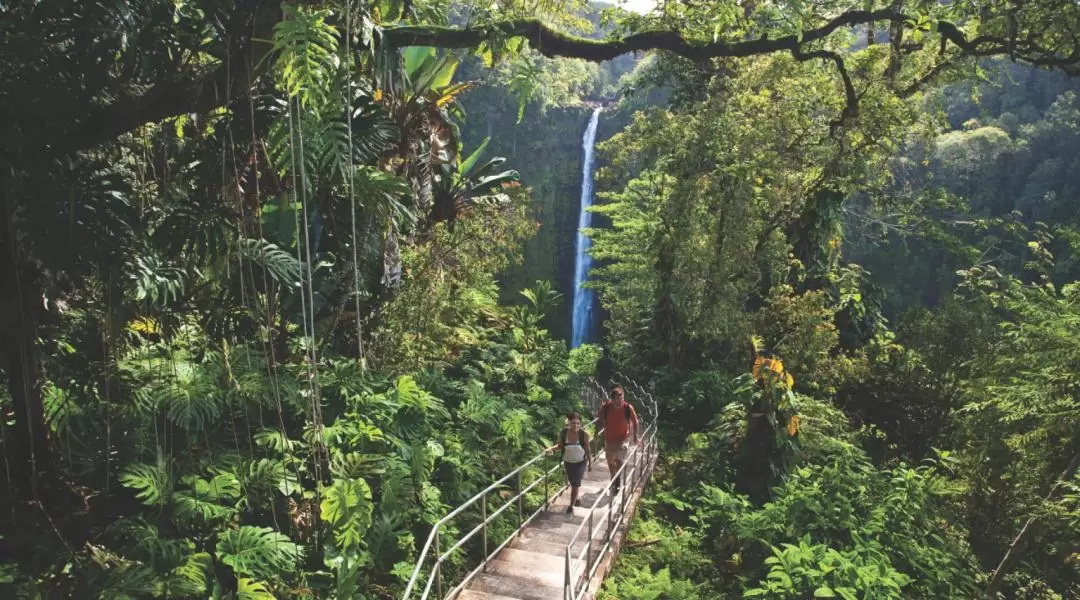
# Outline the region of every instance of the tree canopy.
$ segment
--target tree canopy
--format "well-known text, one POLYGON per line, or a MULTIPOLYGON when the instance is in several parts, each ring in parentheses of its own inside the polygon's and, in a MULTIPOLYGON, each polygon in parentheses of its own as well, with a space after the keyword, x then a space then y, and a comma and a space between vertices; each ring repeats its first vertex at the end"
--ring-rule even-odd
MULTIPOLYGON (((21 0, 0 2, 0 591, 4 597, 214 598, 398 598, 434 525, 463 501, 552 444, 570 411, 590 412, 594 376, 626 372, 654 392, 660 405, 661 459, 630 541, 601 593, 620 600, 768 597, 1057 599, 1080 595, 1080 382, 1080 209, 1079 8, 1075 2, 671 1, 643 15, 578 0, 447 2, 440 0, 21 0), (580 206, 582 129, 599 108, 591 277, 603 319, 599 345, 567 345, 580 206)), ((558 465, 540 458, 478 511, 461 511, 445 535, 468 532, 487 516, 493 548, 516 529, 506 500, 522 490, 520 511, 543 509, 542 473, 558 465)), ((440 575, 457 580, 482 563, 489 548, 475 539, 448 552, 440 575)))

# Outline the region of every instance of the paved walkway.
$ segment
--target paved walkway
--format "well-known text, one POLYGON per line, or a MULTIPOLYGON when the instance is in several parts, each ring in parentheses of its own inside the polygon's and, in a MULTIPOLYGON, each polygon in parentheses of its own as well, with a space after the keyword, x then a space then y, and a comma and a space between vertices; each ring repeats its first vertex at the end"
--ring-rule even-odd
MULTIPOLYGON (((579 525, 586 519, 590 508, 609 483, 609 471, 602 455, 593 464, 592 472, 587 472, 581 488, 581 507, 575 508, 574 515, 565 513, 569 499, 569 490, 562 494, 547 511, 542 512, 527 525, 512 542, 492 559, 484 572, 478 573, 464 590, 457 596, 457 600, 563 600, 564 592, 566 546, 579 525)), ((605 556, 598 556, 603 547, 611 498, 604 496, 593 515, 594 540, 591 552, 593 561, 601 562, 584 597, 591 599, 610 566, 611 558, 616 555, 647 478, 642 478, 643 483, 626 498, 625 518, 613 539, 612 550, 605 556)), ((575 558, 582 555, 589 532, 587 524, 576 541, 573 550, 575 558)), ((571 566, 572 576, 579 582, 585 571, 585 560, 575 560, 571 566)), ((622 490, 613 500, 617 508, 627 490, 622 490)))

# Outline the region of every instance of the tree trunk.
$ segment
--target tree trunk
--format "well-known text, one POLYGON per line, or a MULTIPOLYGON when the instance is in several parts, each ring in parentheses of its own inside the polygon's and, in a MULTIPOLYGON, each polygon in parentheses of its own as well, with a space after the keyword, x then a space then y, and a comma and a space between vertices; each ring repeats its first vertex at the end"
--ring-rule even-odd
POLYGON ((775 432, 769 420, 769 414, 772 410, 771 403, 768 399, 768 392, 764 392, 748 412, 747 417, 748 423, 746 436, 740 445, 741 464, 736 481, 736 491, 749 497, 753 506, 760 507, 770 499, 770 488, 772 481, 772 460, 776 453, 775 432))
POLYGON ((7 373, 15 420, 11 438, 4 436, 12 467, 12 475, 18 485, 27 486, 33 497, 37 497, 39 478, 51 465, 47 428, 45 423, 40 376, 40 358, 36 348, 38 304, 41 296, 32 267, 26 263, 19 251, 9 198, 5 197, 0 210, 0 367, 7 373))
MULTIPOLYGON (((902 49, 905 29, 903 23, 890 22, 889 27, 890 54, 888 64, 886 70, 886 77, 891 81, 895 81, 900 71, 903 61, 902 49)), ((896 0, 891 7, 894 11, 899 12, 903 10, 903 0, 896 0)))

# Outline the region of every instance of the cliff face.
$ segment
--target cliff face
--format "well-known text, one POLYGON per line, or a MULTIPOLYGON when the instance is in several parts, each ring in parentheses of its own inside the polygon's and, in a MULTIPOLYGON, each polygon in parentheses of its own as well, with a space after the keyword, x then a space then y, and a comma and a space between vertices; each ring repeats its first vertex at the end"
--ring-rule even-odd
MULTIPOLYGON (((630 113, 616 110, 619 78, 634 68, 638 58, 624 55, 615 60, 597 64, 580 61, 552 61, 538 58, 538 92, 518 124, 518 100, 507 87, 498 82, 507 76, 485 68, 473 57, 468 58, 458 71, 459 80, 485 82, 473 89, 461 100, 467 118, 460 129, 466 154, 490 137, 485 158, 500 156, 507 158, 506 167, 519 171, 522 185, 532 189, 531 215, 538 224, 537 234, 524 248, 523 264, 509 269, 502 277, 504 301, 519 302, 519 292, 541 280, 551 281, 562 295, 562 305, 547 323, 552 334, 569 339, 570 333, 576 232, 580 207, 580 191, 583 165, 582 138, 593 107, 604 106, 597 132, 597 144, 609 138, 629 122, 630 113)), ((588 15, 599 23, 598 8, 588 15)), ((603 156, 597 155, 596 167, 603 167, 603 156)), ((600 227, 607 225, 598 219, 593 222, 600 227)))
MULTIPOLYGON (((535 106, 528 107, 521 123, 517 123, 517 103, 503 89, 477 89, 464 102, 469 121, 460 129, 466 151, 477 146, 490 136, 486 157, 501 156, 508 158, 506 167, 517 170, 521 176, 521 183, 532 190, 531 216, 538 222, 538 234, 525 246, 523 263, 508 270, 502 277, 504 299, 514 302, 521 290, 534 285, 537 280, 551 281, 563 296, 560 311, 550 317, 549 328, 556 335, 569 338, 575 249, 574 245, 580 207, 580 193, 583 164, 582 139, 592 108, 588 105, 541 110, 535 106)), ((597 144, 610 137, 628 123, 629 113, 604 111, 598 127, 597 144)), ((597 167, 603 166, 603 155, 597 155, 597 167)), ((601 219, 595 219, 596 226, 605 226, 601 219)))
MULTIPOLYGON (((462 129, 462 141, 466 149, 475 148, 489 136, 487 155, 507 157, 506 166, 520 172, 522 185, 532 190, 530 215, 538 224, 538 232, 524 247, 523 263, 510 269, 502 277, 504 297, 510 302, 522 290, 541 280, 551 281, 563 295, 564 304, 571 297, 574 260, 574 236, 577 222, 581 171, 581 137, 588 115, 588 108, 551 108, 543 114, 533 106, 527 109, 521 123, 517 123, 517 103, 501 90, 474 90, 464 103, 469 122, 462 129)), ((551 329, 557 335, 568 336, 570 328, 569 303, 552 318, 551 329)))

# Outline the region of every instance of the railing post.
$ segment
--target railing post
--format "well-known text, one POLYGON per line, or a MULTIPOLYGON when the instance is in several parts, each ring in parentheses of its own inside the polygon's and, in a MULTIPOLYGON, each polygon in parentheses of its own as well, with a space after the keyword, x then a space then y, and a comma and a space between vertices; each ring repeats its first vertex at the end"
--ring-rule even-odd
POLYGON ((636 491, 638 483, 642 482, 642 457, 648 448, 646 440, 642 439, 642 446, 637 447, 637 473, 634 474, 634 479, 638 480, 634 484, 634 488, 636 491))
POLYGON ((441 553, 439 532, 437 528, 435 532, 434 543, 436 561, 434 571, 436 594, 438 599, 442 600, 443 596, 442 592, 441 569, 441 553))
MULTIPOLYGON (((626 500, 628 494, 632 493, 632 487, 630 491, 625 488, 631 486, 621 486, 620 492, 621 491, 619 503, 620 507, 619 512, 620 519, 625 512, 626 500)), ((625 471, 622 475, 622 479, 629 479, 628 475, 625 471)), ((630 483, 630 481, 626 481, 626 483, 630 483)))
POLYGON ((484 564, 483 568, 486 573, 487 568, 488 550, 487 519, 487 496, 486 494, 481 497, 482 527, 483 550, 484 556, 484 564))
POLYGON ((544 504, 545 508, 550 508, 549 478, 550 469, 544 468, 544 504))
POLYGON ((610 487, 608 488, 609 498, 609 504, 607 514, 607 523, 605 536, 604 540, 605 542, 611 538, 613 525, 613 516, 615 512, 614 495, 610 495, 610 487))
POLYGON ((518 499, 518 527, 520 528, 523 523, 523 504, 524 496, 522 484, 522 475, 523 471, 518 471, 517 477, 518 499))
POLYGON ((592 555, 593 526, 594 522, 593 519, 594 511, 590 511, 588 521, 588 527, 589 533, 586 541, 587 545, 586 550, 586 562, 584 574, 584 578, 588 581, 589 576, 592 571, 593 560, 592 555))
POLYGON ((572 551, 571 544, 568 544, 566 548, 565 561, 565 569, 564 600, 573 600, 573 582, 571 572, 571 555, 572 551))

